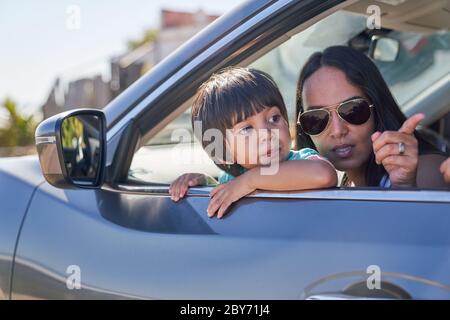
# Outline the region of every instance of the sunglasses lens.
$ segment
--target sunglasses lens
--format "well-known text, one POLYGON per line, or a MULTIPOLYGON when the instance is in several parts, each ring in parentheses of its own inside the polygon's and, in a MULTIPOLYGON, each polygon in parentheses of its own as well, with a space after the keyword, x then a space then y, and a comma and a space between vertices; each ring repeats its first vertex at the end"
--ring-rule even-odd
POLYGON ((307 112, 300 115, 300 124, 302 129, 306 134, 311 135, 316 135, 321 133, 327 126, 329 119, 329 115, 327 111, 323 110, 312 110, 307 112))
POLYGON ((359 125, 363 124, 369 120, 371 114, 370 109, 369 103, 364 100, 355 100, 353 101, 349 101, 341 105, 338 110, 340 116, 346 121, 351 124, 355 125, 359 125))

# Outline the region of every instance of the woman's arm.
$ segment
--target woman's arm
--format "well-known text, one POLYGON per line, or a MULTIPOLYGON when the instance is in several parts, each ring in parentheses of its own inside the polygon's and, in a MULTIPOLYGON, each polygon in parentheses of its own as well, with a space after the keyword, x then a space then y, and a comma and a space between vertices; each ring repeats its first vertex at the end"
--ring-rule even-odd
POLYGON ((440 167, 440 171, 442 174, 446 183, 450 184, 450 158, 449 158, 442 163, 441 163, 440 167))
POLYGON ((257 189, 273 191, 285 191, 335 187, 337 183, 337 174, 333 166, 326 161, 322 160, 293 160, 280 163, 279 167, 275 174, 269 175, 262 174, 262 167, 257 167, 252 169, 237 177, 233 180, 227 183, 220 185, 212 190, 210 194, 211 200, 207 209, 208 216, 211 217, 217 213, 217 217, 221 218, 232 203, 257 189))

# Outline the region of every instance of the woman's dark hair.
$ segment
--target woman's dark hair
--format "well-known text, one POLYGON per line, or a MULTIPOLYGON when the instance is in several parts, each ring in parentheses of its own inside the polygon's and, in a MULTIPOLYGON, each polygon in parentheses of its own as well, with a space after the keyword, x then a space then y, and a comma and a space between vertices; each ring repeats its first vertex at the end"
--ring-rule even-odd
MULTIPOLYGON (((194 98, 192 109, 192 125, 196 136, 204 148, 212 142, 203 140, 204 133, 209 129, 219 129, 224 138, 222 150, 226 150, 225 146, 226 130, 232 128, 235 124, 264 110, 265 108, 274 106, 278 107, 282 116, 288 122, 287 111, 282 96, 277 86, 271 76, 264 72, 254 69, 231 67, 222 70, 214 74, 205 82, 200 86, 194 98), (196 130, 193 124, 197 121, 201 121, 201 130, 196 130)), ((225 164, 225 153, 222 159, 218 158, 217 155, 211 155, 215 163, 219 168, 236 177, 242 173, 242 167, 237 164, 225 164)))
MULTIPOLYGON (((348 81, 360 89, 375 107, 373 111, 375 127, 375 131, 383 132, 387 130, 394 131, 398 131, 406 119, 395 100, 381 74, 375 64, 363 53, 349 47, 343 46, 333 46, 328 48, 321 52, 316 52, 307 61, 300 74, 297 85, 296 106, 296 115, 304 111, 303 100, 303 88, 306 80, 319 69, 324 66, 337 68, 345 74, 348 81)), ((382 165, 377 165, 375 161, 375 157, 372 151, 366 169, 366 179, 368 186, 379 186, 380 181, 386 172, 382 165)), ((297 130, 298 134, 296 143, 298 148, 302 148, 307 147, 316 149, 312 140, 297 124, 297 130)), ((415 135, 418 141, 420 154, 438 151, 437 149, 425 140, 416 130, 415 135)), ((345 186, 347 179, 345 174, 343 183, 345 186)))

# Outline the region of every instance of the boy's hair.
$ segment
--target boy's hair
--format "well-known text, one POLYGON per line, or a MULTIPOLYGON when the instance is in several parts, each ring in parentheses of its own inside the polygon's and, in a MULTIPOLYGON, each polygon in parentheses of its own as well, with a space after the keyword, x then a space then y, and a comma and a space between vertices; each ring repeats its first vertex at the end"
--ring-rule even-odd
MULTIPOLYGON (((206 130, 214 128, 219 130, 222 134, 224 139, 222 147, 224 158, 226 154, 225 142, 227 129, 231 129, 235 124, 264 110, 265 108, 274 106, 278 107, 282 116, 288 122, 287 111, 282 96, 277 86, 271 76, 264 72, 255 69, 233 67, 222 70, 214 74, 205 82, 200 86, 194 98, 192 109, 192 126, 197 121, 201 121, 201 132, 195 132, 196 136, 201 142, 204 149, 210 142, 202 139, 206 130)), ((216 157, 215 162, 218 167, 228 173, 234 176, 239 176, 242 172, 242 167, 237 164, 225 164, 225 159, 217 159, 216 157)))

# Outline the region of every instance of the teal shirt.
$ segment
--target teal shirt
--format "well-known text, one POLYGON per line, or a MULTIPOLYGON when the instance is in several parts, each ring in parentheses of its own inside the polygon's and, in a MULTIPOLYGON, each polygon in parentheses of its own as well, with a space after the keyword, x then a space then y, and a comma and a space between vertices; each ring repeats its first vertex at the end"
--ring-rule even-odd
MULTIPOLYGON (((321 157, 318 152, 310 148, 303 148, 305 149, 297 150, 290 150, 288 156, 286 160, 294 160, 315 159, 324 159, 325 161, 325 158, 321 157)), ((234 179, 235 177, 225 172, 223 172, 219 175, 218 180, 220 184, 226 183, 234 179)), ((242 167, 241 168, 241 174, 248 170, 242 167)))

